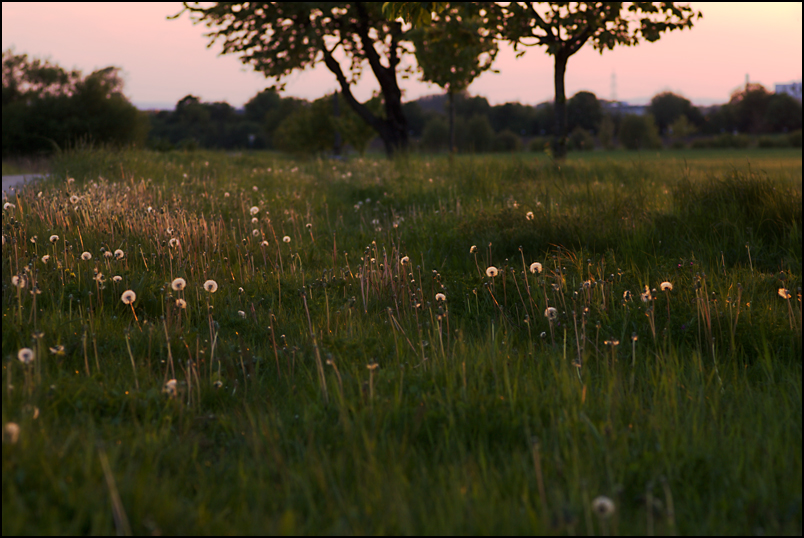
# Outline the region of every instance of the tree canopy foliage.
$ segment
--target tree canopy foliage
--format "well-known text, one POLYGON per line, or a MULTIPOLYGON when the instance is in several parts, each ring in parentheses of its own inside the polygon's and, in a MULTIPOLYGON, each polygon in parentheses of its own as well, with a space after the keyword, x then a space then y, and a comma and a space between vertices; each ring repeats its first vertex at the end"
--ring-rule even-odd
MULTIPOLYGON (((633 46, 644 40, 651 42, 658 40, 664 32, 693 27, 693 19, 703 16, 686 5, 677 5, 671 2, 656 3, 646 2, 621 3, 617 2, 584 2, 562 3, 518 2, 505 3, 484 2, 471 4, 481 7, 485 27, 492 35, 511 42, 516 50, 521 46, 542 46, 556 59, 554 71, 556 136, 554 155, 560 158, 566 154, 567 128, 565 86, 564 82, 568 59, 588 43, 601 53, 618 45, 633 46)), ((442 3, 386 2, 383 11, 390 17, 402 17, 409 22, 425 23, 432 19, 432 13, 444 7, 442 3)))
POLYGON ((143 145, 147 131, 147 121, 122 93, 123 83, 119 75, 119 68, 109 67, 98 70, 85 77, 78 70, 68 71, 46 60, 30 58, 25 54, 18 55, 9 49, 3 52, 2 80, 3 84, 2 99, 3 156, 46 153, 80 143, 93 143, 119 145, 143 145))
POLYGON ((397 80, 401 55, 410 51, 407 33, 400 23, 389 20, 382 15, 380 4, 371 2, 331 2, 215 3, 207 8, 196 2, 186 3, 183 11, 189 11, 194 22, 201 22, 214 29, 207 34, 211 46, 220 38, 223 42, 223 54, 238 54, 242 62, 280 82, 293 72, 310 67, 322 61, 336 77, 346 102, 383 139, 388 154, 408 146, 408 129, 401 102, 401 92, 397 80), (367 104, 357 101, 352 92, 352 86, 361 76, 365 62, 378 81, 383 103, 382 114, 375 113, 367 104), (339 51, 345 55, 350 65, 346 71, 334 56, 339 51))
POLYGON ((454 108, 454 93, 463 91, 483 72, 490 69, 498 50, 497 44, 492 35, 484 30, 478 8, 469 3, 453 3, 445 6, 435 18, 434 23, 419 28, 411 33, 415 48, 416 59, 422 72, 423 80, 434 83, 447 90, 449 101, 449 143, 450 151, 455 151, 454 108))

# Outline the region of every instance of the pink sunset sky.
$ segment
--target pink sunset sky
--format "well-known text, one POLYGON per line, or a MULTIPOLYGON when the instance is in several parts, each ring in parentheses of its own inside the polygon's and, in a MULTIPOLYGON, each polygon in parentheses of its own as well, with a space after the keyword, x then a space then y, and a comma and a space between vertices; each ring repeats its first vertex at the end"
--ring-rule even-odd
MULTIPOLYGON (((84 74, 111 65, 121 67, 127 97, 140 108, 170 108, 183 97, 191 93, 206 101, 226 101, 237 108, 274 81, 243 65, 235 55, 220 56, 221 44, 208 48, 204 25, 193 25, 186 13, 176 20, 165 19, 181 11, 181 3, 42 3, 2 2, 2 49, 14 48, 15 53, 49 59, 65 68, 81 70, 84 74)), ((657 42, 617 48, 600 54, 587 45, 569 60, 566 78, 567 97, 581 90, 593 91, 599 98, 612 99, 612 74, 616 75, 616 98, 636 104, 646 103, 655 93, 673 91, 700 105, 726 102, 732 92, 744 83, 747 75, 773 92, 774 84, 802 80, 802 3, 719 3, 691 2, 692 7, 703 12, 704 18, 696 21, 693 29, 667 33, 657 42)), ((485 73, 470 86, 469 93, 485 96, 493 104, 515 101, 533 104, 553 99, 553 59, 540 47, 530 47, 524 56, 516 60, 511 46, 504 43, 494 67, 500 74, 485 73)), ((337 89, 335 78, 322 64, 313 69, 293 74, 287 81, 285 95, 314 99, 337 89)), ((406 100, 440 92, 439 88, 414 78, 402 82, 406 100)), ((361 99, 368 98, 378 87, 368 67, 354 93, 361 99)))

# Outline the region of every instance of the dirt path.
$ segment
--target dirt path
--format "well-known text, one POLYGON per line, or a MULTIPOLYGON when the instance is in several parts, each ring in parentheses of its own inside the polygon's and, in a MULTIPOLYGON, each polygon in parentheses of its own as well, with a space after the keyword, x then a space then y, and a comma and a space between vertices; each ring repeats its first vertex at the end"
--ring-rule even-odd
POLYGON ((29 184, 33 182, 37 179, 44 176, 41 174, 26 174, 22 175, 16 175, 2 176, 2 184, 3 198, 12 197, 15 191, 19 189, 27 183, 29 184))

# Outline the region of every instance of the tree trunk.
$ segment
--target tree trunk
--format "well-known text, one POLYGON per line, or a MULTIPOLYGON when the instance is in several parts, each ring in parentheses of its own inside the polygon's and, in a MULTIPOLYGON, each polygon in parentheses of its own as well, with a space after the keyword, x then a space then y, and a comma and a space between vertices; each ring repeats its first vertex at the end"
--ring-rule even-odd
POLYGON ((553 148, 553 156, 557 159, 565 159, 567 151, 567 112, 565 90, 565 75, 568 58, 568 56, 560 52, 555 55, 555 70, 554 74, 555 96, 554 104, 555 118, 555 130, 553 148))

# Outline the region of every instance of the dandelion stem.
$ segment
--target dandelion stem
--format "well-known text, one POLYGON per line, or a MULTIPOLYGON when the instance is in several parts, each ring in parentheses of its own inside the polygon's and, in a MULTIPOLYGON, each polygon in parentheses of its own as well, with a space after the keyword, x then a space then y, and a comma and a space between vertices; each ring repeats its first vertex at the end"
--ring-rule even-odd
POLYGON ((129 335, 127 329, 125 332, 125 337, 128 353, 130 357, 132 368, 134 374, 135 384, 136 389, 139 391, 139 387, 136 368, 135 361, 131 349, 129 341, 129 335))

